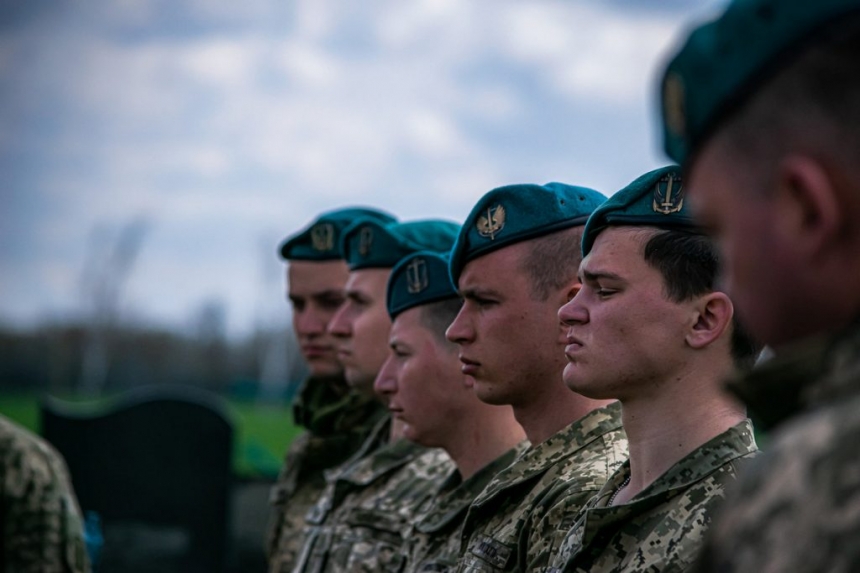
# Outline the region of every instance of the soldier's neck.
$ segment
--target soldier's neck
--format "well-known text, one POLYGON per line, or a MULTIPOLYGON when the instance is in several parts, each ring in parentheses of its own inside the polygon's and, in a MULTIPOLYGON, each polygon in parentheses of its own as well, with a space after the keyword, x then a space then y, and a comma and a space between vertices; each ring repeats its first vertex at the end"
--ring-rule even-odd
POLYGON ((679 461, 705 443, 739 423, 746 417, 742 408, 734 401, 723 394, 716 383, 698 387, 692 383, 687 386, 680 384, 658 394, 638 399, 622 400, 622 423, 627 436, 630 455, 631 481, 616 497, 615 503, 622 503, 632 498, 647 487, 679 461))
POLYGON ((457 428, 452 434, 452 439, 443 447, 455 463, 464 481, 527 438, 522 428, 511 416, 485 416, 475 415, 462 418, 457 428))
POLYGON ((529 397, 529 401, 512 405, 516 419, 523 428, 529 441, 534 445, 540 444, 592 411, 609 404, 614 400, 593 400, 572 392, 565 387, 560 375, 557 383, 545 386, 541 388, 536 387, 529 397))

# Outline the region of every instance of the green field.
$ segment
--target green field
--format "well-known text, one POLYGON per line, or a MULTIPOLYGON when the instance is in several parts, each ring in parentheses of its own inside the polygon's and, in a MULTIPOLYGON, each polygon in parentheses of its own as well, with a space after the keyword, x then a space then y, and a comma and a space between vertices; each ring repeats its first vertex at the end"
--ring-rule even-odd
MULTIPOLYGON (((292 423, 292 416, 287 405, 258 404, 253 402, 225 399, 236 427, 236 437, 234 453, 234 470, 239 477, 248 479, 261 478, 271 479, 276 476, 282 462, 284 453, 291 441, 301 430, 292 423)), ((31 395, 8 395, 0 394, 0 413, 34 431, 39 432, 39 414, 38 410, 39 396, 31 395)))

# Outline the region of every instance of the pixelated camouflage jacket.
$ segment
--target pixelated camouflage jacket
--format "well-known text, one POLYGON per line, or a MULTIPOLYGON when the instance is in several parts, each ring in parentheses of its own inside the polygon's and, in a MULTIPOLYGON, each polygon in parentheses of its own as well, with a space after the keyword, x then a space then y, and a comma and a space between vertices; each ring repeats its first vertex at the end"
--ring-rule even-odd
POLYGON ((630 475, 629 461, 625 462, 608 481, 597 495, 583 508, 553 562, 550 572, 570 571, 602 573, 616 572, 635 573, 677 572, 686 571, 697 555, 713 516, 714 508, 725 498, 725 487, 736 480, 739 467, 758 453, 751 423, 747 419, 715 437, 686 456, 625 504, 608 506, 609 500, 630 475))
POLYGON ((499 472, 510 465, 528 446, 528 442, 524 441, 489 463, 464 482, 458 472, 452 473, 436 492, 424 502, 417 512, 419 516, 407 537, 407 563, 403 573, 438 572, 454 571, 459 554, 461 531, 463 522, 469 507, 477 496, 499 472))
POLYGON ((0 571, 11 573, 82 573, 90 570, 86 549, 80 509, 72 488, 64 460, 47 442, 0 416, 0 571))
POLYGON ((545 519, 549 510, 559 502, 562 495, 569 497, 571 511, 577 511, 595 494, 627 456, 627 442, 621 426, 620 404, 614 403, 606 407, 595 410, 541 443, 530 447, 510 466, 498 474, 471 505, 464 523, 457 572, 535 571, 547 566, 554 550, 560 543, 566 530, 560 529, 561 524, 545 519))
POLYGON ((774 571, 798 573, 860 571, 860 402, 860 324, 860 320, 838 337, 805 342, 756 369, 735 385, 749 400, 750 410, 775 424, 764 453, 750 464, 718 514, 694 571, 709 572, 774 571))
MULTIPOLYGON (((399 572, 404 563, 403 550, 404 538, 419 506, 456 469, 444 450, 426 448, 402 439, 374 448, 366 447, 341 466, 326 473, 327 485, 321 497, 305 516, 304 542, 294 572, 332 573, 383 571, 399 572)), ((390 432, 390 422, 378 425, 368 441, 378 443, 390 432)))
POLYGON ((294 422, 308 430, 294 439, 286 454, 284 463, 269 498, 272 508, 267 538, 267 548, 270 573, 287 573, 292 570, 303 540, 304 516, 321 495, 326 485, 324 471, 342 463, 361 448, 373 429, 387 413, 383 405, 372 397, 350 392, 342 376, 321 378, 308 378, 293 404, 294 422))

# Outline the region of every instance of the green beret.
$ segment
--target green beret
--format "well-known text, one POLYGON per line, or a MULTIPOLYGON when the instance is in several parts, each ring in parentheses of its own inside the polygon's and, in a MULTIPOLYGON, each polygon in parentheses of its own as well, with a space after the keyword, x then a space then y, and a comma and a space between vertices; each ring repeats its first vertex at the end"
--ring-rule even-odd
POLYGON ((462 270, 469 261, 509 245, 541 236, 564 229, 584 224, 590 214, 606 199, 604 195, 592 189, 558 183, 547 183, 546 185, 526 184, 508 185, 491 190, 482 197, 471 211, 461 229, 451 253, 450 270, 452 279, 457 285, 462 270))
POLYGON ((662 116, 665 152, 676 162, 684 164, 726 117, 742 105, 761 85, 794 59, 807 46, 824 32, 828 26, 843 19, 851 12, 860 12, 859 0, 734 0, 717 20, 700 26, 692 32, 681 50, 669 63, 661 82, 662 116))
POLYGON ((343 231, 341 246, 343 257, 352 271, 368 268, 392 268, 405 256, 423 250, 438 252, 447 252, 451 248, 460 226, 450 221, 436 220, 423 220, 400 223, 386 223, 370 219, 359 219, 343 231))
POLYGON ((668 229, 677 228, 697 229, 685 201, 680 166, 671 165, 644 174, 605 201, 589 218, 585 226, 582 241, 583 256, 587 255, 591 249, 598 234, 608 226, 650 226, 668 229))
POLYGON ((386 299, 389 316, 393 319, 400 313, 413 307, 447 299, 459 297, 457 291, 451 280, 448 270, 448 253, 436 253, 429 251, 420 251, 403 259, 394 267, 388 282, 386 299))
POLYGON ((358 218, 369 218, 385 223, 395 222, 396 218, 384 212, 370 208, 355 207, 334 210, 321 214, 308 227, 284 240, 279 247, 280 256, 286 260, 304 260, 315 261, 338 260, 343 258, 340 249, 342 232, 358 218))

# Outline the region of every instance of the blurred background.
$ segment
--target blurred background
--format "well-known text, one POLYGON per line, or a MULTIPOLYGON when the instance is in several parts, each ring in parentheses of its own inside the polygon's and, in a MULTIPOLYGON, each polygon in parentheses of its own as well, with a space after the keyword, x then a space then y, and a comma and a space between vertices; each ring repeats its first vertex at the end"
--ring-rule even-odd
POLYGON ((457 1, 205 0, 0 0, 0 412, 38 431, 40 402, 47 393, 74 402, 104 403, 142 386, 193 386, 217 395, 229 412, 234 429, 233 470, 237 485, 233 516, 236 539, 261 554, 266 511, 265 493, 294 434, 288 403, 305 373, 290 329, 278 243, 323 210, 354 203, 379 206, 403 218, 434 217, 462 220, 478 197, 491 188, 510 183, 559 181, 593 187, 609 195, 643 172, 665 163, 656 128, 656 80, 669 51, 687 27, 713 13, 724 2, 707 0, 491 0, 457 1))

